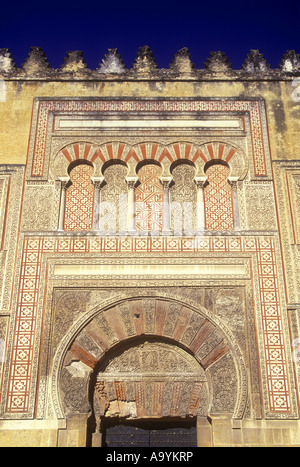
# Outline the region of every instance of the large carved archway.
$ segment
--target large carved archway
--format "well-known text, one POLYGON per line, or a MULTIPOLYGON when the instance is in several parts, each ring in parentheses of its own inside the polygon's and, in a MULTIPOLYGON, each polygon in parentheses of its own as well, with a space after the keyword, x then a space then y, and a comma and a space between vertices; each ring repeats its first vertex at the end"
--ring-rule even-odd
POLYGON ((58 418, 67 417, 71 414, 88 413, 96 409, 98 417, 124 410, 124 416, 158 416, 169 411, 169 415, 175 414, 180 416, 223 414, 235 418, 242 418, 247 400, 247 379, 243 358, 233 336, 223 323, 202 306, 194 307, 176 299, 161 297, 133 297, 110 304, 102 310, 95 310, 75 326, 72 332, 74 338, 62 342, 58 349, 54 360, 52 380, 53 405, 58 418), (151 406, 146 396, 147 390, 146 380, 148 376, 154 391, 161 391, 160 401, 166 400, 166 406, 151 406), (171 362, 177 362, 168 376, 163 378, 162 356, 165 352, 171 362), (150 360, 145 359, 145 347, 152 354, 148 356, 153 363, 153 377, 147 374, 147 366, 150 360), (136 360, 136 372, 131 365, 121 367, 121 362, 131 358, 136 360), (120 371, 114 376, 114 372, 118 366, 120 371), (154 362, 160 352, 160 361, 154 362), (185 365, 186 371, 179 370, 185 365), (155 373, 162 377, 157 379, 155 373))

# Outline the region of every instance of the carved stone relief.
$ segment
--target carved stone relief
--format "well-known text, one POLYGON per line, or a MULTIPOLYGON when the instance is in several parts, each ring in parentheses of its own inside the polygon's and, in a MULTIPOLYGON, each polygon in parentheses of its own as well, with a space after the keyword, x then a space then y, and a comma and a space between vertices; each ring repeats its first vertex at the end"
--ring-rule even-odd
POLYGON ((281 241, 283 254, 285 265, 285 280, 287 288, 287 303, 299 303, 300 299, 300 283, 299 260, 299 237, 297 237, 297 224, 299 226, 299 218, 296 214, 299 204, 299 199, 296 203, 296 195, 297 183, 294 184, 294 178, 299 179, 300 170, 299 161, 288 161, 284 162, 278 161, 274 166, 274 179, 281 234, 281 241))
POLYGON ((104 170, 105 184, 101 187, 100 194, 99 219, 99 228, 101 232, 126 232, 127 226, 127 185, 125 179, 127 172, 127 167, 122 164, 115 164, 109 166, 104 170))
POLYGON ((55 332, 53 333, 52 350, 54 352, 61 338, 78 318, 87 311, 87 305, 90 293, 87 291, 71 291, 63 292, 57 291, 54 297, 55 326, 55 332))
POLYGON ((8 179, 7 177, 0 178, 0 233, 0 240, 2 240, 3 228, 4 219, 5 215, 5 207, 7 199, 8 179))
POLYGON ((230 382, 226 383, 228 392, 226 407, 215 404, 217 412, 227 412, 229 407, 232 413, 240 417, 245 409, 247 394, 246 375, 242 373, 237 376, 230 375, 234 367, 243 368, 242 358, 236 355, 237 347, 231 348, 222 331, 202 313, 196 313, 183 303, 156 298, 152 296, 146 298, 126 300, 97 314, 82 330, 73 341, 66 355, 60 382, 62 401, 67 412, 76 412, 82 410, 92 403, 99 412, 94 416, 124 416, 128 417, 165 416, 186 416, 198 413, 207 415, 212 403, 212 396, 217 393, 218 378, 213 379, 213 387, 209 382, 206 375, 217 362, 230 355, 234 364, 225 378, 236 381, 235 392, 229 390, 230 382), (88 389, 88 378, 95 390, 95 398, 89 402, 88 389), (77 392, 73 404, 71 395, 73 391, 77 392), (152 395, 157 392, 160 402, 152 395), (136 339, 127 343, 129 337, 136 339))
POLYGON ((24 173, 25 168, 23 166, 9 165, 1 165, 0 169, 1 191, 0 196, 0 227, 1 249, 0 264, 1 268, 0 275, 0 309, 9 311, 11 306, 12 292, 13 276, 15 272, 15 263, 18 241, 19 223, 21 210, 23 189, 24 173))
POLYGON ((6 349, 7 341, 6 343, 7 332, 8 320, 8 316, 0 316, 0 381, 2 378, 2 374, 3 364, 5 363, 6 359, 6 349))
POLYGON ((269 184, 254 183, 245 185, 246 206, 248 229, 253 230, 263 230, 265 231, 277 229, 276 214, 275 210, 273 186, 269 184))
MULTIPOLYGON (((197 308, 203 306, 211 312, 205 311, 207 316, 220 320, 227 331, 231 328, 222 319, 220 306, 220 315, 213 315, 211 306, 204 304, 202 287, 211 288, 218 286, 224 288, 230 284, 234 287, 245 284, 249 279, 236 278, 231 280, 224 277, 218 280, 207 277, 204 282, 202 278, 187 279, 183 274, 177 282, 180 286, 180 298, 178 286, 175 288, 173 279, 164 279, 160 277, 150 278, 143 280, 143 287, 141 283, 142 277, 131 280, 128 276, 107 278, 103 279, 83 276, 71 277, 53 277, 53 264, 64 260, 61 257, 63 252, 66 260, 80 264, 87 258, 96 262, 96 257, 100 254, 107 264, 116 261, 120 264, 134 261, 133 251, 128 246, 135 240, 135 246, 144 245, 145 238, 123 238, 115 239, 96 236, 73 237, 75 236, 45 237, 41 238, 37 236, 26 238, 25 249, 22 258, 27 257, 35 264, 41 261, 41 276, 38 284, 40 288, 46 285, 45 281, 46 265, 50 266, 48 270, 47 292, 52 286, 69 288, 68 292, 79 292, 78 287, 86 291, 96 290, 99 285, 106 287, 115 294, 115 303, 119 300, 125 300, 126 296, 124 285, 128 284, 132 287, 130 297, 140 297, 143 303, 142 313, 138 310, 133 313, 134 319, 132 317, 132 312, 130 306, 122 308, 124 317, 120 316, 119 303, 112 314, 106 307, 113 302, 112 298, 98 306, 96 295, 93 299, 94 309, 87 307, 85 312, 74 314, 74 320, 68 329, 62 332, 59 325, 56 329, 54 323, 47 329, 53 329, 58 343, 57 348, 61 352, 66 350, 67 344, 79 331, 79 325, 81 329, 85 326, 84 322, 92 319, 90 330, 97 336, 97 328, 105 329, 100 340, 105 343, 104 349, 91 344, 89 354, 93 355, 89 363, 99 360, 105 348, 109 348, 117 343, 126 336, 131 337, 147 332, 156 332, 155 322, 151 317, 152 312, 146 311, 143 294, 147 294, 147 298, 160 290, 161 296, 176 298, 185 303, 190 303, 197 308), (43 258, 32 255, 38 247, 43 248, 43 258), (118 241, 122 242, 122 246, 127 250, 126 254, 120 252, 118 241), (91 318, 98 312, 97 321, 91 318), (119 322, 120 328, 116 329, 116 321, 119 322), (117 251, 111 253, 111 246, 117 251), (103 312, 98 313, 100 307, 103 312), (146 293, 144 284, 148 289, 146 293), (63 341, 65 346, 62 351, 63 341), (142 319, 137 318, 140 314, 142 319), (166 287, 164 291, 162 284, 166 287), (105 259, 103 253, 106 252, 105 259), (120 319, 116 320, 117 315, 120 319), (61 337, 58 339, 59 332, 61 337)), ((236 237, 207 236, 199 239, 199 250, 196 254, 194 243, 189 244, 185 238, 160 238, 165 244, 176 241, 185 247, 184 255, 180 253, 177 264, 182 264, 186 259, 204 256, 209 256, 222 262, 235 262, 240 255, 249 257, 249 252, 253 262, 254 300, 250 300, 247 322, 253 313, 253 302, 256 307, 256 323, 259 337, 262 324, 260 320, 260 297, 266 300, 273 295, 259 295, 259 283, 257 276, 257 260, 264 266, 263 261, 272 246, 272 252, 278 251, 278 244, 274 245, 272 241, 264 237, 259 237, 259 244, 256 237, 241 240, 236 237), (256 245, 260 248, 260 257, 255 256, 251 252, 255 251, 256 245)), ((180 338, 183 345, 190 346, 195 338, 195 326, 191 324, 195 320, 197 330, 204 324, 205 319, 201 313, 190 316, 188 311, 179 309, 175 302, 168 310, 162 310, 163 324, 156 324, 160 333, 164 332, 165 337, 171 337, 183 333, 180 338), (182 327, 178 326, 180 322, 188 323, 182 327)), ((39 332, 41 320, 43 324, 43 337, 46 332, 45 326, 48 326, 51 300, 43 304, 43 289, 40 290, 38 308, 46 314, 41 316, 37 328, 39 332)), ((212 331, 205 344, 208 348, 211 344, 210 350, 222 345, 222 339, 218 340, 214 329, 208 326, 208 330, 212 331)), ((229 330, 241 350, 244 351, 243 341, 238 339, 243 336, 243 331, 229 330)), ((139 260, 146 264, 154 260, 151 252, 141 255, 139 260)), ((256 348, 255 339, 248 345, 250 333, 246 328, 245 333, 248 352, 252 349, 256 348)), ((85 349, 88 336, 85 332, 78 337, 78 344, 85 349), (85 336, 85 342, 80 342, 85 336)), ((260 339, 257 344, 263 362, 264 342, 260 339)), ((42 358, 46 358, 49 347, 45 346, 42 358)), ((33 390, 30 401, 34 404, 36 399, 33 390)), ((258 379, 256 377, 252 380, 256 389, 258 379)), ((46 381, 48 377, 44 372, 41 381, 46 381)), ((173 245, 163 251, 173 252, 173 245)), ((265 408, 268 402, 264 395, 268 392, 263 392, 265 408)), ((264 377, 265 366, 261 365, 261 373, 264 377)), ((43 410, 42 399, 39 392, 39 398, 41 402, 40 409, 43 410)), ((40 347, 35 345, 37 358, 40 347)), ((251 364, 255 370, 255 363, 254 358, 251 364)), ((41 334, 36 334, 37 343, 41 334)), ((151 310, 153 303, 146 306, 151 310)), ((169 254, 165 259, 170 262, 169 254)), ((99 289, 95 294, 101 295, 99 289)), ((249 283, 249 287, 253 287, 253 284, 249 283)), ((34 379, 31 387, 34 388, 34 379)), ((158 243, 158 238, 153 240, 158 243)), ((32 280, 28 282, 30 287, 32 280)), ((22 297, 26 293, 22 291, 22 297)), ((199 350, 204 358, 203 352, 199 350)))
POLYGON ((300 306, 289 306, 289 312, 291 328, 292 347, 293 355, 293 359, 295 367, 297 386, 300 387, 300 306))
POLYGON ((234 332, 236 336, 239 336, 239 342, 242 347, 245 348, 245 334, 244 336, 245 328, 246 301, 244 288, 234 287, 236 288, 227 288, 213 287, 211 288, 205 288, 204 306, 209 309, 212 309, 214 313, 222 319, 230 329, 234 332))
POLYGON ((26 184, 24 201, 23 205, 22 226, 22 231, 55 231, 58 226, 58 218, 60 194, 60 186, 52 182, 45 184, 26 184))
POLYGON ((193 166, 186 164, 180 164, 175 167, 172 172, 173 181, 174 183, 170 189, 171 223, 171 229, 175 232, 173 233, 186 234, 196 231, 196 216, 197 188, 194 182, 195 170, 193 166))
POLYGON ((211 410, 211 414, 216 413, 223 412, 227 412, 229 413, 233 411, 234 399, 233 395, 237 390, 237 381, 233 358, 229 355, 224 357, 223 361, 215 364, 212 368, 210 373, 216 389, 213 396, 213 400, 211 410))
POLYGON ((300 171, 295 172, 287 175, 288 183, 291 204, 291 213, 292 219, 295 238, 297 244, 300 244, 300 186, 300 171))

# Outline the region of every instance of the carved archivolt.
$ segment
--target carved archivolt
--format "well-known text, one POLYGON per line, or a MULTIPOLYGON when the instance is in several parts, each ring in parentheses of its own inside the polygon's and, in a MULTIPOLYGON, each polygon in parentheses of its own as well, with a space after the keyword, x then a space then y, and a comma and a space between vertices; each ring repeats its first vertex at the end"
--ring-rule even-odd
POLYGON ((101 145, 82 141, 72 143, 62 148, 59 152, 54 155, 51 165, 51 170, 55 179, 63 179, 68 177, 68 167, 71 162, 79 159, 83 159, 92 162, 95 168, 95 177, 102 177, 102 166, 107 162, 113 160, 123 161, 128 166, 128 171, 127 176, 135 176, 138 163, 144 160, 154 160, 161 164, 163 171, 162 176, 171 176, 170 170, 171 164, 179 160, 183 160, 191 162, 196 168, 195 177, 200 177, 205 179, 204 167, 207 162, 213 159, 221 159, 229 164, 231 171, 229 177, 236 180, 245 178, 248 168, 248 159, 242 149, 225 142, 219 141, 215 141, 198 145, 188 142, 175 142, 166 146, 158 142, 144 142, 133 145, 123 142, 108 142, 101 145))
POLYGON ((161 416, 188 416, 230 413, 232 417, 242 418, 247 400, 247 379, 243 358, 232 334, 218 317, 212 317, 209 311, 201 307, 196 309, 178 300, 154 297, 140 297, 114 303, 101 310, 95 310, 76 324, 59 345, 54 359, 51 391, 54 409, 59 418, 75 412, 87 413, 93 408, 96 416, 154 417, 161 416), (154 393, 158 396, 153 398, 154 393))

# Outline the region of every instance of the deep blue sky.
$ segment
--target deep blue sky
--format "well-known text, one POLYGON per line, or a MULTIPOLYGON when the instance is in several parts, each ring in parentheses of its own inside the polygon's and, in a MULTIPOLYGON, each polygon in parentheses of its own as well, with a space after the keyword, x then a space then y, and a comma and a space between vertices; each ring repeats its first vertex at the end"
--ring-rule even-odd
POLYGON ((239 69, 250 49, 259 49, 273 68, 277 67, 283 54, 289 49, 293 49, 300 54, 300 2, 288 0, 280 2, 265 0, 205 0, 153 0, 149 1, 119 0, 83 0, 79 2, 68 0, 37 1, 33 0, 13 1, 6 0, 0 6, 0 48, 5 47, 9 48, 18 66, 24 62, 31 46, 39 46, 44 50, 52 68, 61 67, 67 50, 82 50, 88 66, 93 69, 97 68, 108 48, 117 48, 126 65, 130 68, 140 46, 149 45, 160 68, 167 68, 172 60, 176 51, 183 47, 189 47, 192 62, 199 68, 203 68, 203 63, 213 50, 220 50, 226 53, 234 69, 239 69))

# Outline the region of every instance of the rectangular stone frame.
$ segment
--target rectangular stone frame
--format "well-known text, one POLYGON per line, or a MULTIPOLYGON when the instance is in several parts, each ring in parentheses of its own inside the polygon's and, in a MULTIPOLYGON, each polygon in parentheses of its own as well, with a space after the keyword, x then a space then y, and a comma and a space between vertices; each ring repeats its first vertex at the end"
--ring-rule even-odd
POLYGON ((130 115, 131 112, 139 112, 159 115, 160 111, 172 117, 175 113, 197 113, 202 114, 217 113, 235 116, 237 114, 245 116, 250 125, 251 148, 253 157, 254 177, 265 177, 270 176, 270 159, 269 154, 264 103, 263 99, 247 99, 215 98, 198 100, 186 98, 168 99, 121 99, 105 98, 101 99, 93 98, 59 98, 55 100, 44 98, 36 98, 33 112, 32 129, 36 130, 31 132, 29 148, 28 167, 29 179, 46 179, 49 161, 46 155, 52 132, 56 130, 53 126, 53 115, 59 115, 80 113, 86 115, 101 114, 106 112, 117 115, 124 114, 130 115))
MULTIPOLYGON (((60 258, 65 254, 74 256, 93 253, 104 255, 108 253, 124 254, 163 253, 196 254, 209 253, 225 259, 233 254, 249 254, 252 259, 253 288, 255 300, 255 313, 259 351, 263 404, 266 418, 298 418, 291 350, 289 346, 289 339, 283 274, 281 270, 281 252, 278 234, 267 232, 262 235, 188 237, 125 237, 105 238, 90 236, 71 236, 42 232, 33 236, 21 234, 15 272, 17 277, 13 293, 11 323, 8 342, 7 363, 4 369, 2 408, 3 418, 33 418, 35 414, 36 393, 43 323, 46 311, 44 298, 47 290, 46 261, 48 256, 60 258)), ((230 98, 200 99, 140 99, 56 98, 35 98, 28 157, 27 180, 47 180, 49 161, 48 155, 52 133, 53 116, 78 113, 87 115, 109 112, 118 115, 133 112, 155 113, 166 112, 171 116, 181 112, 217 113, 224 115, 243 115, 249 123, 251 146, 249 150, 253 158, 254 177, 263 180, 271 177, 266 118, 263 99, 234 99, 230 98)))
POLYGON ((300 191, 299 185, 296 193, 296 179, 300 179, 300 160, 274 160, 274 183, 280 229, 281 246, 285 267, 284 271, 287 290, 287 303, 292 304, 299 303, 300 299, 299 292, 300 288, 299 259, 299 246, 300 242, 299 233, 300 226, 299 215, 299 204, 298 199, 300 191))

